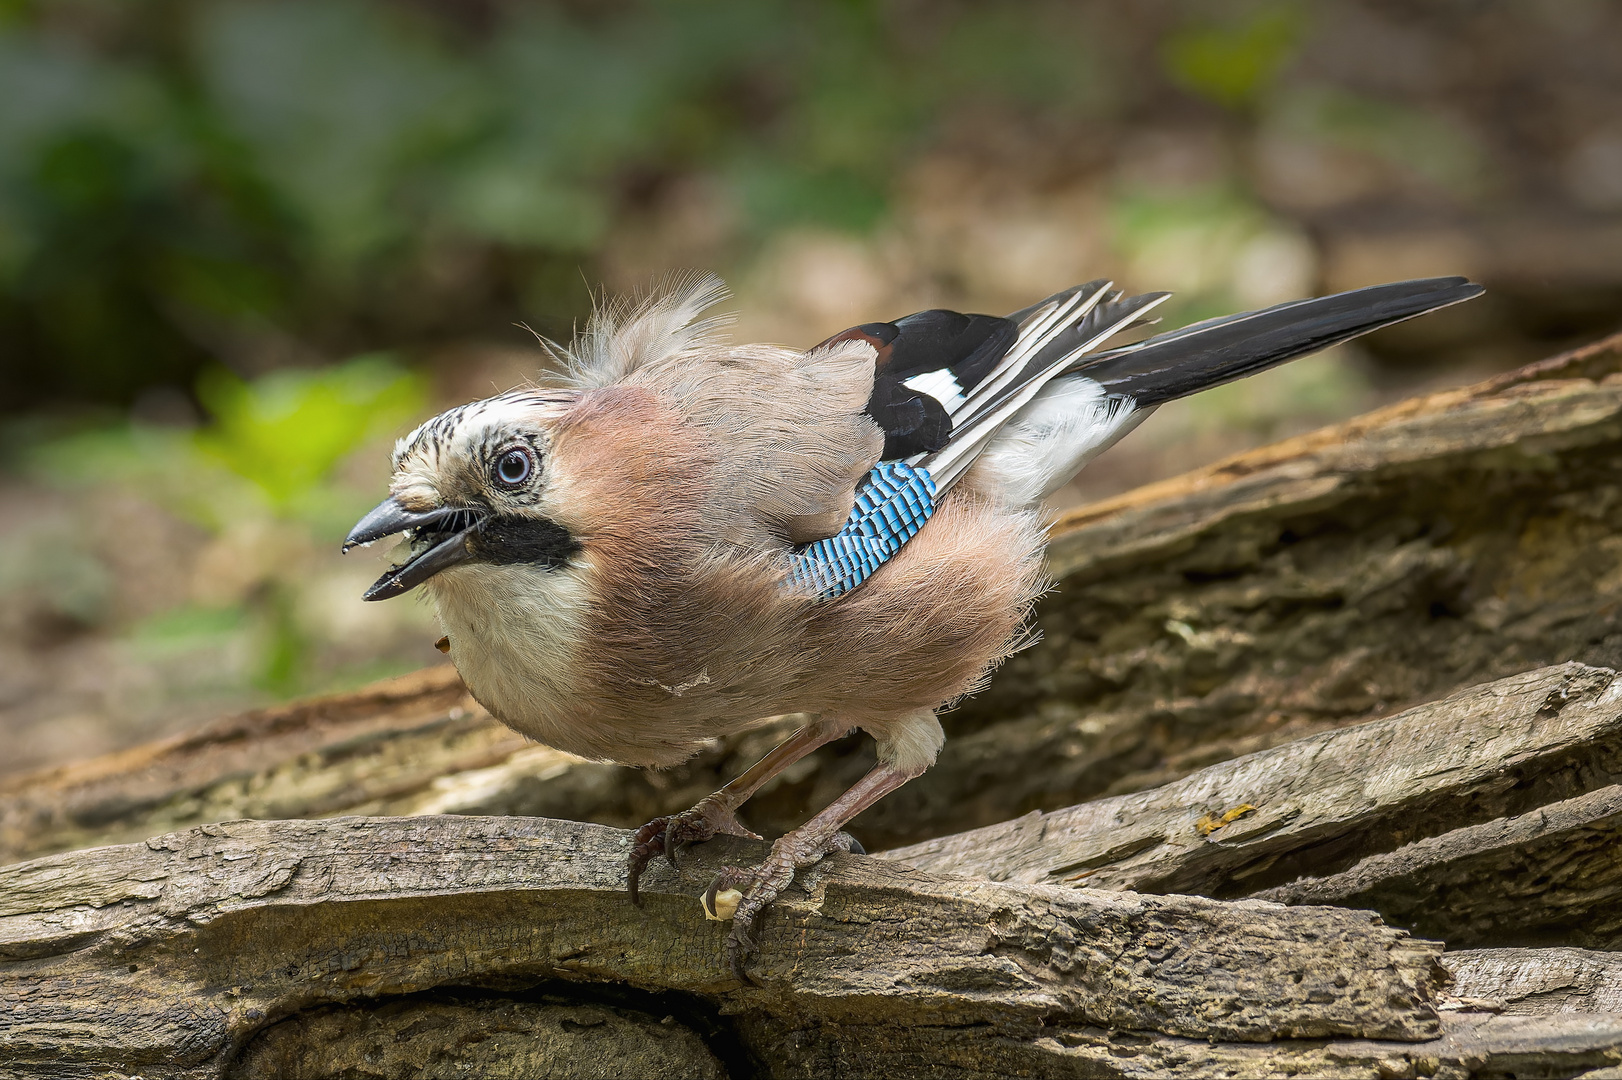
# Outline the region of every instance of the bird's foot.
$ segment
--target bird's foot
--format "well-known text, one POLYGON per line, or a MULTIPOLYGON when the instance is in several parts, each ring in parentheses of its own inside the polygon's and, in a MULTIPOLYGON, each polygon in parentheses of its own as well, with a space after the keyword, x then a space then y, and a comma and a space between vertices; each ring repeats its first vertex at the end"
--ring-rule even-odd
POLYGON ((739 821, 734 810, 717 797, 718 793, 707 796, 692 808, 677 814, 658 817, 639 828, 633 836, 633 844, 628 857, 627 888, 632 901, 640 905, 639 886, 640 878, 648 863, 662 853, 673 868, 677 865, 677 853, 692 843, 708 840, 718 834, 728 834, 754 839, 762 839, 739 821))
POLYGON ((759 951, 754 925, 761 912, 792 881, 796 871, 815 864, 831 853, 838 851, 862 854, 866 852, 853 837, 843 831, 821 837, 798 828, 779 838, 764 861, 753 867, 724 867, 700 900, 708 918, 723 921, 730 918, 732 922, 726 945, 727 963, 739 982, 749 982, 743 966, 746 959, 759 951))

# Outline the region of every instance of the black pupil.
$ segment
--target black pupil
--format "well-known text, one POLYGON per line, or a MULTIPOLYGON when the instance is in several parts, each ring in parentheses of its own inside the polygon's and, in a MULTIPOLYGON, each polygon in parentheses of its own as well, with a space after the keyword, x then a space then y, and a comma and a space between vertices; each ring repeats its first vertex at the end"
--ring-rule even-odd
POLYGON ((514 450, 506 453, 499 459, 497 469, 498 477, 504 482, 510 484, 517 484, 523 482, 528 476, 530 469, 530 462, 528 456, 521 451, 514 450))

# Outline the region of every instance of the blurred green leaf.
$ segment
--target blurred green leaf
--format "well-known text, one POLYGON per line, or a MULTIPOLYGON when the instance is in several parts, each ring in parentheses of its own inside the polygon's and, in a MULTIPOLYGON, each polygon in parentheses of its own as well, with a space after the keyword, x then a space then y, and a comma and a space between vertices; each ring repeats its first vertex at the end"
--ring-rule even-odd
POLYGON ((382 354, 359 357, 326 370, 277 370, 250 383, 222 369, 211 369, 199 383, 199 397, 213 417, 213 423, 196 434, 196 444, 203 452, 258 486, 281 513, 293 512, 328 477, 338 462, 363 442, 392 431, 423 408, 425 395, 421 381, 382 354))
POLYGON ((1162 60, 1171 77, 1193 92, 1230 108, 1252 105, 1291 59, 1303 28, 1305 10, 1295 5, 1275 5, 1261 8, 1245 19, 1229 23, 1196 25, 1173 35, 1164 46, 1162 60))
POLYGON ((746 208, 755 221, 763 226, 780 227, 795 224, 812 224, 853 231, 867 230, 881 220, 888 205, 885 190, 867 177, 853 171, 832 169, 817 171, 788 167, 769 161, 758 161, 736 169, 733 180, 746 208))
POLYGON ((920 57, 928 71, 917 78, 938 93, 946 92, 968 107, 983 106, 988 99, 1012 102, 1060 115, 1095 111, 1109 103, 1110 90, 1096 35, 1089 32, 1088 13, 1081 5, 1054 7, 998 4, 968 7, 960 18, 946 27, 937 52, 920 57))
POLYGON ((277 582, 270 590, 261 632, 261 647, 262 665, 255 680, 261 687, 281 696, 291 696, 299 691, 306 655, 311 645, 309 636, 299 621, 294 590, 285 584, 277 582))

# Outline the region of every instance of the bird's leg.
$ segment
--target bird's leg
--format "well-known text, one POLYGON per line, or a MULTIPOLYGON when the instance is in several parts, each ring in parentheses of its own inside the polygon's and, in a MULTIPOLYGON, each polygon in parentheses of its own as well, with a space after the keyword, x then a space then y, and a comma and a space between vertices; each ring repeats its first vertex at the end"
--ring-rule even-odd
POLYGON ((856 784, 810 820, 776 840, 767 858, 755 868, 725 867, 706 892, 702 903, 711 918, 725 918, 725 908, 735 902, 727 945, 728 964, 739 981, 747 981, 742 966, 744 958, 758 952, 753 923, 761 911, 791 881, 796 870, 815 864, 832 851, 863 851, 853 838, 841 831, 843 826, 864 810, 924 771, 923 767, 905 768, 881 760, 856 784))
POLYGON ((639 879, 649 861, 662 852, 675 867, 677 851, 692 843, 709 839, 718 833, 761 839, 738 820, 736 812, 759 788, 786 768, 821 746, 843 737, 854 725, 830 719, 818 718, 798 730, 749 769, 687 811, 653 819, 636 831, 628 860, 627 886, 632 901, 640 904, 639 879))

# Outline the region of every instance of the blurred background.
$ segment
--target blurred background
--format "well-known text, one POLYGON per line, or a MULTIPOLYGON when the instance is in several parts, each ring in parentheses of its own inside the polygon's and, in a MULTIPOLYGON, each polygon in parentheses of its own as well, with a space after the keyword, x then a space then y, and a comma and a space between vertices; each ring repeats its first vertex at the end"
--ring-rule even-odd
POLYGON ((336 554, 346 527, 383 495, 389 440, 435 410, 529 379, 542 361, 530 331, 566 340, 598 289, 631 290, 676 267, 713 268, 733 284, 740 335, 804 346, 848 325, 938 305, 1002 313, 1071 283, 1107 274, 1129 289, 1176 289, 1163 326, 1324 291, 1428 274, 1467 273, 1489 284, 1487 299, 1165 409, 1061 496, 1063 505, 1100 497, 1423 390, 1469 381, 1613 331, 1622 318, 1622 8, 1605 0, 1322 0, 1300 3, 663 0, 659 2, 0 0, 0 748, 0 772, 35 768, 169 733, 225 710, 343 686, 440 661, 432 617, 419 602, 360 603, 382 557, 336 554))

